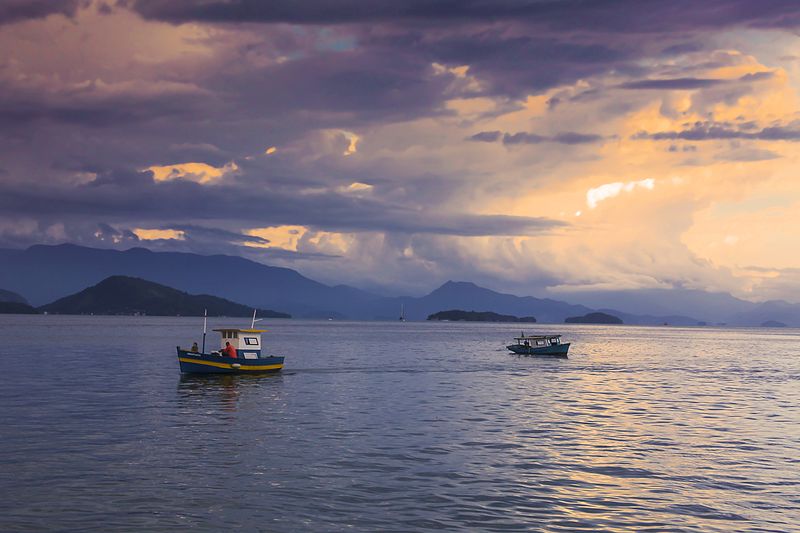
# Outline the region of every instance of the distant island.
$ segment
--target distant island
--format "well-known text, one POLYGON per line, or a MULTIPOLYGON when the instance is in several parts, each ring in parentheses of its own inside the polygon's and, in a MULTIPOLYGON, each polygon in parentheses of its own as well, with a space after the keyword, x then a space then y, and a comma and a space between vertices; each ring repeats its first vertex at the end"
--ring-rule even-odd
POLYGON ((449 310, 435 313, 428 316, 426 320, 453 321, 490 322, 519 322, 536 323, 536 318, 531 316, 523 317, 518 317, 510 315, 505 315, 487 311, 481 312, 457 310, 449 310))
POLYGON ((769 320, 764 322, 759 326, 769 328, 783 328, 788 326, 784 323, 779 321, 771 320, 769 320))
MULTIPOLYGON (((135 315, 174 316, 202 316, 206 309, 209 316, 247 317, 252 315, 253 308, 218 297, 207 295, 192 295, 167 286, 138 278, 123 276, 111 276, 93 286, 40 307, 39 311, 55 314, 135 315)), ((269 318, 291 318, 291 315, 270 310, 257 309, 258 316, 269 318)))
POLYGON ((570 317, 566 318, 564 322, 566 323, 589 324, 623 324, 623 320, 613 315, 600 312, 593 312, 582 316, 570 317))

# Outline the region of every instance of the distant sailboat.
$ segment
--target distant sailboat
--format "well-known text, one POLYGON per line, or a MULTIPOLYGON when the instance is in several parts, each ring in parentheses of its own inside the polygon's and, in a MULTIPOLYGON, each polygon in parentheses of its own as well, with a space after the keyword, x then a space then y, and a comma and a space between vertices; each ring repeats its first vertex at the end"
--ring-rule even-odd
POLYGON ((400 308, 400 313, 399 320, 401 321, 405 321, 404 309, 404 305, 402 302, 400 308))

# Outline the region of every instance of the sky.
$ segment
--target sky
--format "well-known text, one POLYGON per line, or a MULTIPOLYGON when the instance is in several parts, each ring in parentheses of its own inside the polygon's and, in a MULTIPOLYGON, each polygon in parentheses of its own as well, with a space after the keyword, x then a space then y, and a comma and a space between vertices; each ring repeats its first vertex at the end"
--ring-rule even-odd
POLYGON ((800 2, 793 0, 462 0, 331 1, 246 0, 4 0, 0 14, 0 248, 71 242, 87 246, 238 255, 268 264, 293 268, 314 279, 389 293, 422 294, 452 278, 519 294, 564 297, 584 291, 665 288, 728 292, 755 301, 779 298, 800 303, 800 2))

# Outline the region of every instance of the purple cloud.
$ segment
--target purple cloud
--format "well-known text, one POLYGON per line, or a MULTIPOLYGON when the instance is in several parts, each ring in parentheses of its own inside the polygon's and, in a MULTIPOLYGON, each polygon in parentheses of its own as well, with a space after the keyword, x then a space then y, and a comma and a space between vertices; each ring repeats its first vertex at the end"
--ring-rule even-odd
POLYGON ((575 132, 566 132, 560 133, 550 136, 545 136, 533 133, 521 132, 511 134, 498 131, 485 131, 470 136, 467 140, 479 142, 496 142, 502 140, 503 145, 530 144, 554 143, 570 145, 585 144, 598 142, 604 140, 603 136, 595 134, 587 134, 575 132))
POLYGON ((633 89, 637 90, 641 89, 668 90, 687 90, 705 88, 720 84, 725 82, 725 80, 715 79, 685 78, 676 78, 674 79, 657 79, 639 80, 621 84, 620 87, 624 89, 633 89))
POLYGON ((68 16, 72 16, 80 6, 89 3, 85 0, 4 0, 0 5, 0 25, 7 24, 24 20, 42 18, 54 14, 62 14, 68 16))
POLYGON ((697 122, 685 129, 677 131, 647 132, 640 132, 631 137, 635 139, 666 140, 676 140, 680 139, 694 141, 739 139, 756 140, 791 141, 800 141, 800 128, 794 125, 790 126, 774 126, 752 131, 748 124, 736 127, 727 123, 707 122, 697 122))
POLYGON ((485 2, 480 0, 446 1, 409 0, 394 2, 376 2, 368 0, 349 0, 333 3, 322 0, 299 3, 288 0, 265 2, 258 0, 209 0, 202 2, 176 2, 172 0, 132 0, 132 6, 144 16, 174 22, 198 21, 209 22, 251 22, 307 24, 340 24, 390 22, 446 22, 453 23, 519 20, 532 22, 539 26, 556 29, 578 29, 601 32, 609 31, 664 32, 680 30, 742 26, 788 28, 796 27, 800 21, 800 7, 792 0, 774 0, 770 2, 747 0, 709 0, 702 2, 687 0, 674 0, 668 3, 633 0, 599 0, 592 2, 577 0, 563 0, 555 2, 500 0, 485 2))

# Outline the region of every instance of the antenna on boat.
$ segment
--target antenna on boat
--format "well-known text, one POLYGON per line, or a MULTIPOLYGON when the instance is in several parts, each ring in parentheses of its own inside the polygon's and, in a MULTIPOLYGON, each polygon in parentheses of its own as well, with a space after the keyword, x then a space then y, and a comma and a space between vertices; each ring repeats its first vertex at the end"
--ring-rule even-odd
POLYGON ((257 309, 254 309, 253 316, 251 324, 251 329, 253 329, 255 325, 255 322, 263 320, 261 319, 256 319, 256 317, 257 309))
POLYGON ((203 331, 202 344, 202 348, 201 353, 205 353, 205 343, 206 339, 207 323, 207 309, 204 309, 204 320, 203 331))

